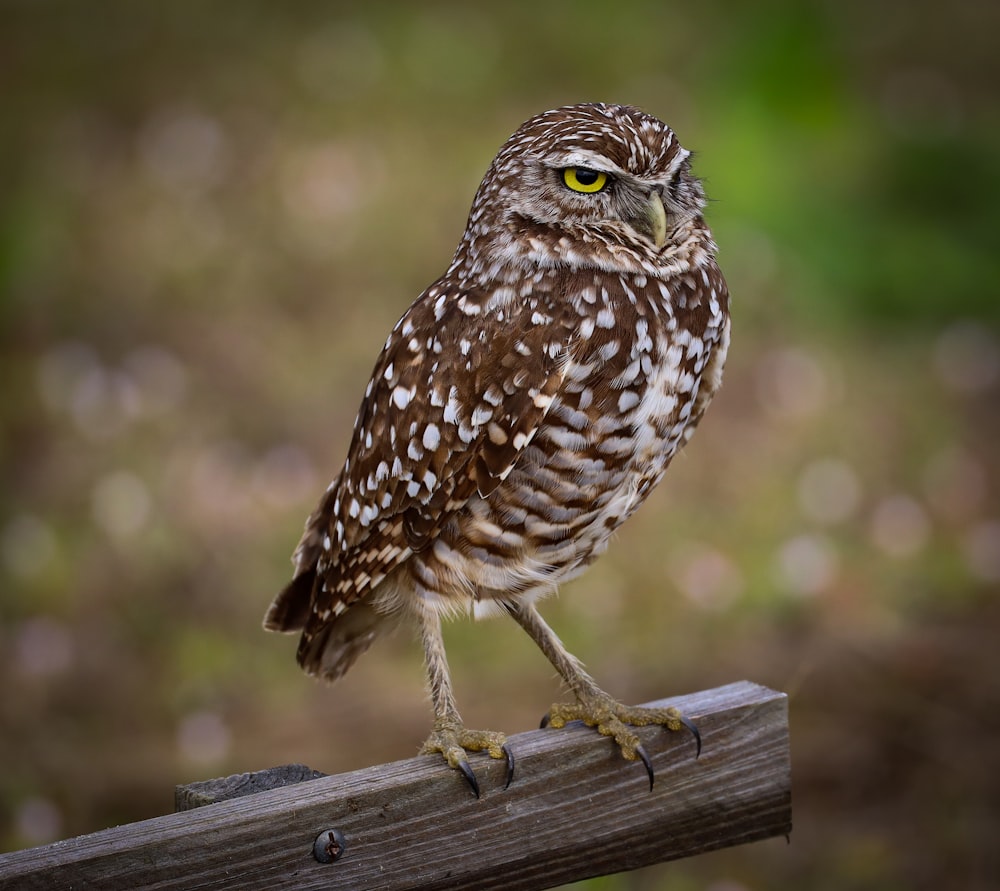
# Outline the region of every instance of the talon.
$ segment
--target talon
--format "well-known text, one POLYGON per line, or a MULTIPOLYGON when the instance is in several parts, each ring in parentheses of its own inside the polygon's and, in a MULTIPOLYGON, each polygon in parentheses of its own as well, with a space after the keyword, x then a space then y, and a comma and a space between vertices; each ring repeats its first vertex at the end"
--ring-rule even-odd
POLYGON ((550 720, 550 713, 545 713, 542 718, 538 729, 544 729, 549 726, 550 720))
POLYGON ((457 767, 460 771, 470 786, 476 798, 480 799, 480 791, 477 779, 468 761, 464 760, 458 763, 457 767))
POLYGON ((508 789, 513 779, 515 763, 513 754, 506 744, 501 747, 501 751, 506 755, 506 777, 504 789, 508 789))
POLYGON ((696 761, 699 757, 702 749, 702 741, 700 732, 695 724, 689 719, 682 715, 679 719, 681 723, 693 736, 696 742, 696 761))
POLYGON ((654 783, 654 772, 652 764, 648 754, 641 744, 635 747, 635 752, 644 765, 648 775, 650 792, 652 792, 654 783))

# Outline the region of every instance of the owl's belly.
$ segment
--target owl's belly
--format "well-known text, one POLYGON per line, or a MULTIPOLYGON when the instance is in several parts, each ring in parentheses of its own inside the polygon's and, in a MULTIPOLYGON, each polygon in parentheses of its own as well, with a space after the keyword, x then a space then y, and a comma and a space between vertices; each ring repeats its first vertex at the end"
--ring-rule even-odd
POLYGON ((688 376, 679 389, 677 368, 654 364, 638 395, 628 396, 635 391, 604 388, 604 396, 594 399, 592 381, 572 381, 550 411, 545 423, 503 484, 486 498, 473 498, 445 529, 428 554, 416 556, 426 577, 443 597, 478 602, 544 595, 578 574, 605 550, 614 531, 638 508, 662 477, 670 460, 683 442, 698 388, 698 377, 688 376))

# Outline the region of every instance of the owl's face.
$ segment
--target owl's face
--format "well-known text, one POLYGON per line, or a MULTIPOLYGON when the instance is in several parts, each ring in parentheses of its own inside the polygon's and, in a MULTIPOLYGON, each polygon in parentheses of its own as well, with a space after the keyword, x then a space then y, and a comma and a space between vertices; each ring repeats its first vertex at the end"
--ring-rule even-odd
POLYGON ((471 248, 482 254, 524 265, 633 266, 630 260, 653 261, 661 255, 668 257, 689 238, 705 204, 702 186, 689 172, 689 152, 681 146, 668 126, 635 108, 623 106, 581 105, 556 109, 533 118, 520 127, 501 148, 478 191, 470 217, 471 248))

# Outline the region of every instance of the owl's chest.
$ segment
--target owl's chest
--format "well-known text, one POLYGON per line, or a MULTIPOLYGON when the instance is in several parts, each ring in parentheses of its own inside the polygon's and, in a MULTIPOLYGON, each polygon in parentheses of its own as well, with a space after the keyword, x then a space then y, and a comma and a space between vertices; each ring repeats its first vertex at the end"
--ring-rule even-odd
MULTIPOLYGON (((546 587, 573 577, 605 549, 612 532, 632 514, 660 480, 674 454, 688 438, 706 399, 700 388, 718 339, 716 325, 680 324, 672 314, 656 320, 638 313, 626 324, 620 311, 613 316, 613 324, 596 325, 571 342, 564 359, 564 373, 557 395, 530 442, 502 484, 484 498, 472 499, 444 534, 448 542, 435 550, 435 558, 476 562, 474 571, 480 596, 494 596, 483 592, 546 587)), ((466 578, 472 568, 456 572, 466 578)))

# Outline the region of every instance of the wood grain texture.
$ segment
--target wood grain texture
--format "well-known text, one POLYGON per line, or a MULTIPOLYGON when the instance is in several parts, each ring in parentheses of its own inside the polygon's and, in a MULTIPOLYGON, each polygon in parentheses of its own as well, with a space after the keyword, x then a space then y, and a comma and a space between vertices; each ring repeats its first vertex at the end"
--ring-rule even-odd
POLYGON ((0 857, 0 889, 63 889, 78 888, 197 889, 539 889, 791 832, 791 816, 787 705, 786 696, 746 681, 653 704, 678 706, 699 725, 705 746, 698 760, 691 735, 651 727, 638 730, 658 776, 652 793, 642 765, 623 761, 612 743, 581 726, 519 734, 508 741, 518 760, 513 785, 503 790, 504 765, 481 755, 470 758, 484 794, 476 801, 461 776, 445 768, 438 756, 424 756, 260 792, 0 857), (316 836, 337 828, 347 843, 342 858, 320 865, 311 854, 316 836))

